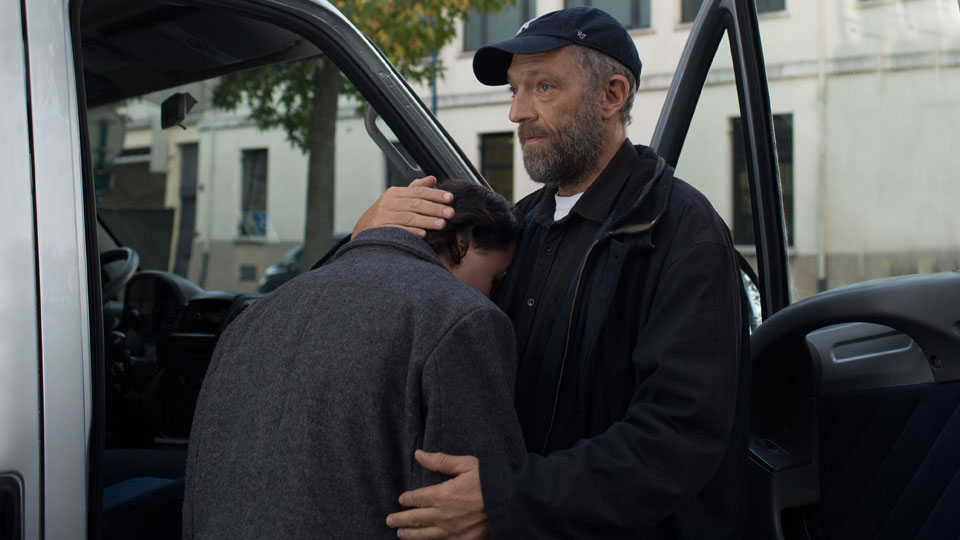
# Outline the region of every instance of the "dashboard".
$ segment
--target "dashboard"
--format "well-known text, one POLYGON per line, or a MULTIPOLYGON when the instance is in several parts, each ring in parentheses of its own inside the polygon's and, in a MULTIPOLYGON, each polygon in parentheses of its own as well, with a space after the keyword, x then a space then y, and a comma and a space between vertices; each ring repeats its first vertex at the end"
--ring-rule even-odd
POLYGON ((147 270, 136 274, 125 287, 123 317, 135 326, 135 330, 146 340, 156 340, 174 331, 180 316, 184 311, 190 299, 204 293, 200 287, 177 275, 159 271, 147 270))
POLYGON ((156 270, 146 270, 137 273, 125 286, 121 312, 115 324, 108 328, 106 337, 107 417, 107 447, 138 447, 181 446, 186 444, 198 395, 218 340, 226 326, 262 295, 207 291, 181 276, 156 270))

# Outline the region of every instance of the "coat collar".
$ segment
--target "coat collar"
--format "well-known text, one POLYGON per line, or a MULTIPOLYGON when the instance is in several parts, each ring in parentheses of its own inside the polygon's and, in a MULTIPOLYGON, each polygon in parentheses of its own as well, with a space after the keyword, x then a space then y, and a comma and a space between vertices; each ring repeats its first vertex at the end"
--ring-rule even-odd
POLYGON ((399 228, 389 227, 380 227, 363 231, 340 248, 332 258, 331 262, 354 250, 372 247, 388 248, 397 250, 426 261, 442 266, 439 257, 424 240, 411 233, 399 228))
POLYGON ((648 147, 637 144, 634 149, 642 166, 634 171, 626 188, 621 196, 625 197, 624 204, 620 204, 607 236, 623 234, 635 234, 645 232, 654 228, 666 209, 673 184, 673 168, 667 164, 665 160, 648 147))

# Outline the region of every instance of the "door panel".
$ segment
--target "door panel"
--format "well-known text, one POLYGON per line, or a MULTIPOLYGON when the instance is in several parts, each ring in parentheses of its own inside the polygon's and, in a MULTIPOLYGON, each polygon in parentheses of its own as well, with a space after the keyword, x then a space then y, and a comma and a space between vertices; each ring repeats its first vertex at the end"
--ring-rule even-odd
POLYGON ((748 538, 957 537, 957 521, 950 511, 960 505, 960 461, 956 456, 960 402, 960 280, 956 265, 955 195, 956 94, 945 90, 958 76, 956 10, 932 3, 880 6, 858 2, 792 2, 780 14, 758 18, 752 1, 704 0, 651 144, 672 163, 697 157, 697 151, 683 144, 710 68, 710 59, 727 30, 738 91, 764 319, 750 341, 754 358, 750 456, 751 466, 748 538), (868 278, 920 272, 934 274, 869 282, 827 291, 792 305, 787 243, 774 128, 774 111, 789 126, 792 212, 797 220, 790 246, 805 280, 797 285, 799 295, 868 278), (777 85, 781 110, 772 110, 758 30, 761 24, 767 29, 777 85), (831 258, 831 242, 844 252, 831 258))
POLYGON ((759 537, 788 538, 843 538, 873 530, 878 537, 949 537, 954 524, 944 516, 940 498, 950 505, 958 489, 954 483, 960 474, 960 459, 956 459, 955 442, 960 422, 960 334, 956 330, 960 315, 960 273, 887 279, 850 286, 813 296, 788 307, 764 322, 753 336, 754 375, 751 429, 752 492, 752 533, 759 537))
POLYGON ((850 323, 823 328, 807 335, 806 340, 814 363, 819 362, 821 373, 820 391, 824 394, 835 394, 885 388, 932 383, 934 379, 930 364, 922 351, 913 339, 902 333, 885 326, 865 323, 850 323))
POLYGON ((946 538, 960 535, 960 524, 954 514, 960 499, 960 473, 960 457, 955 450, 960 442, 960 383, 936 384, 931 363, 913 338, 883 325, 856 323, 828 327, 807 335, 813 362, 820 362, 821 380, 818 407, 820 477, 821 493, 816 515, 822 534, 828 538, 870 537, 885 538, 946 538))
POLYGON ((42 412, 38 396, 40 366, 38 324, 37 262, 32 169, 24 44, 20 2, 0 2, 0 48, 4 53, 0 58, 0 117, 0 161, 3 165, 3 195, 0 199, 0 215, 4 217, 5 229, 0 238, 0 280, 4 285, 0 300, 0 538, 36 538, 40 535, 41 473, 41 438, 42 412), (16 521, 8 523, 7 515, 16 521))
POLYGON ((960 532, 956 511, 960 504, 960 400, 960 382, 944 384, 932 383, 854 392, 826 393, 819 398, 820 501, 817 508, 818 523, 825 538, 956 538, 960 532))

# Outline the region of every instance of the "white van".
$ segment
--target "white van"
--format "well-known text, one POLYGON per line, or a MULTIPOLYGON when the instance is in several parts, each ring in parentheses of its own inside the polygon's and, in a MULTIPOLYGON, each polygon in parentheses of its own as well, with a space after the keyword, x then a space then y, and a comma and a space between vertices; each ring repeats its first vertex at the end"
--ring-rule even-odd
MULTIPOLYGON (((256 297, 257 272, 301 242, 303 215, 275 214, 264 223, 256 188, 275 201, 302 201, 306 184, 302 173, 264 183, 262 171, 285 158, 282 149, 244 135, 242 121, 208 105, 218 79, 240 71, 319 58, 333 62, 360 93, 365 116, 345 115, 336 136, 359 167, 375 166, 376 184, 367 190, 378 194, 387 162, 406 180, 425 174, 485 181, 372 42, 324 0, 33 0, 0 2, 0 163, 3 167, 0 212, 8 224, 0 242, 0 428, 0 539, 109 539, 117 522, 140 527, 139 538, 178 538, 184 455, 197 391, 221 330, 256 297), (134 478, 160 479, 127 514, 131 501, 113 487, 134 478), (161 131, 163 103, 172 104, 176 127, 161 131), (153 114, 153 121, 139 125, 123 116, 132 109, 153 114), (175 111, 188 93, 202 99, 194 112, 175 111), (213 182, 226 169, 235 184, 213 182), (158 175, 157 168, 173 167, 174 173, 158 175)), ((929 532, 959 530, 934 502, 891 509, 889 493, 925 493, 926 485, 900 481, 872 491, 870 481, 886 483, 889 471, 877 465, 865 468, 844 494, 820 483, 823 474, 841 469, 837 462, 880 463, 888 458, 938 470, 919 479, 956 500, 960 463, 941 448, 933 465, 923 465, 928 448, 867 446, 845 452, 830 444, 820 411, 840 409, 863 413, 849 421, 862 427, 870 422, 861 400, 913 392, 910 403, 884 402, 884 413, 898 417, 917 400, 940 412, 960 404, 960 275, 950 271, 828 291, 791 305, 788 246, 770 100, 755 0, 704 0, 650 143, 672 164, 678 163, 707 76, 725 32, 734 68, 720 75, 736 80, 756 239, 748 251, 759 272, 744 262, 745 275, 753 275, 764 320, 753 333, 755 364, 750 527, 756 538, 818 538, 815 525, 860 516, 844 506, 853 496, 915 521, 937 514, 929 532)), ((955 414, 926 431, 955 440, 960 421, 955 414)), ((337 199, 344 220, 354 219, 363 202, 337 199)), ((827 528, 827 537, 842 537, 843 528, 827 528)), ((937 73, 955 82, 955 70, 937 73)))

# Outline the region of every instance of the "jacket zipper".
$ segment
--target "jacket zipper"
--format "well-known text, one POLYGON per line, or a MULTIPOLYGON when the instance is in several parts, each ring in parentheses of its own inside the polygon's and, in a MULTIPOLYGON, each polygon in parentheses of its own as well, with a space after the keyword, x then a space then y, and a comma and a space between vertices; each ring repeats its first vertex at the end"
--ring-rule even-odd
POLYGON ((555 391, 555 397, 551 415, 541 454, 545 455, 547 447, 554 423, 556 415, 560 390, 563 378, 565 367, 565 363, 568 355, 572 324, 584 270, 594 247, 598 244, 600 240, 596 240, 589 248, 579 272, 578 275, 571 306, 565 340, 564 352, 562 357, 559 375, 555 391))
POLYGON ((583 274, 593 250, 598 245, 600 241, 616 234, 625 233, 639 234, 652 228, 659 219, 655 218, 651 222, 630 227, 626 227, 606 233, 603 238, 595 241, 590 246, 579 271, 574 291, 565 339, 564 351, 561 362, 560 371, 555 391, 555 396, 551 414, 541 453, 545 455, 556 416, 560 391, 565 369, 565 363, 568 356, 570 339, 572 328, 572 323, 582 281, 583 274))

